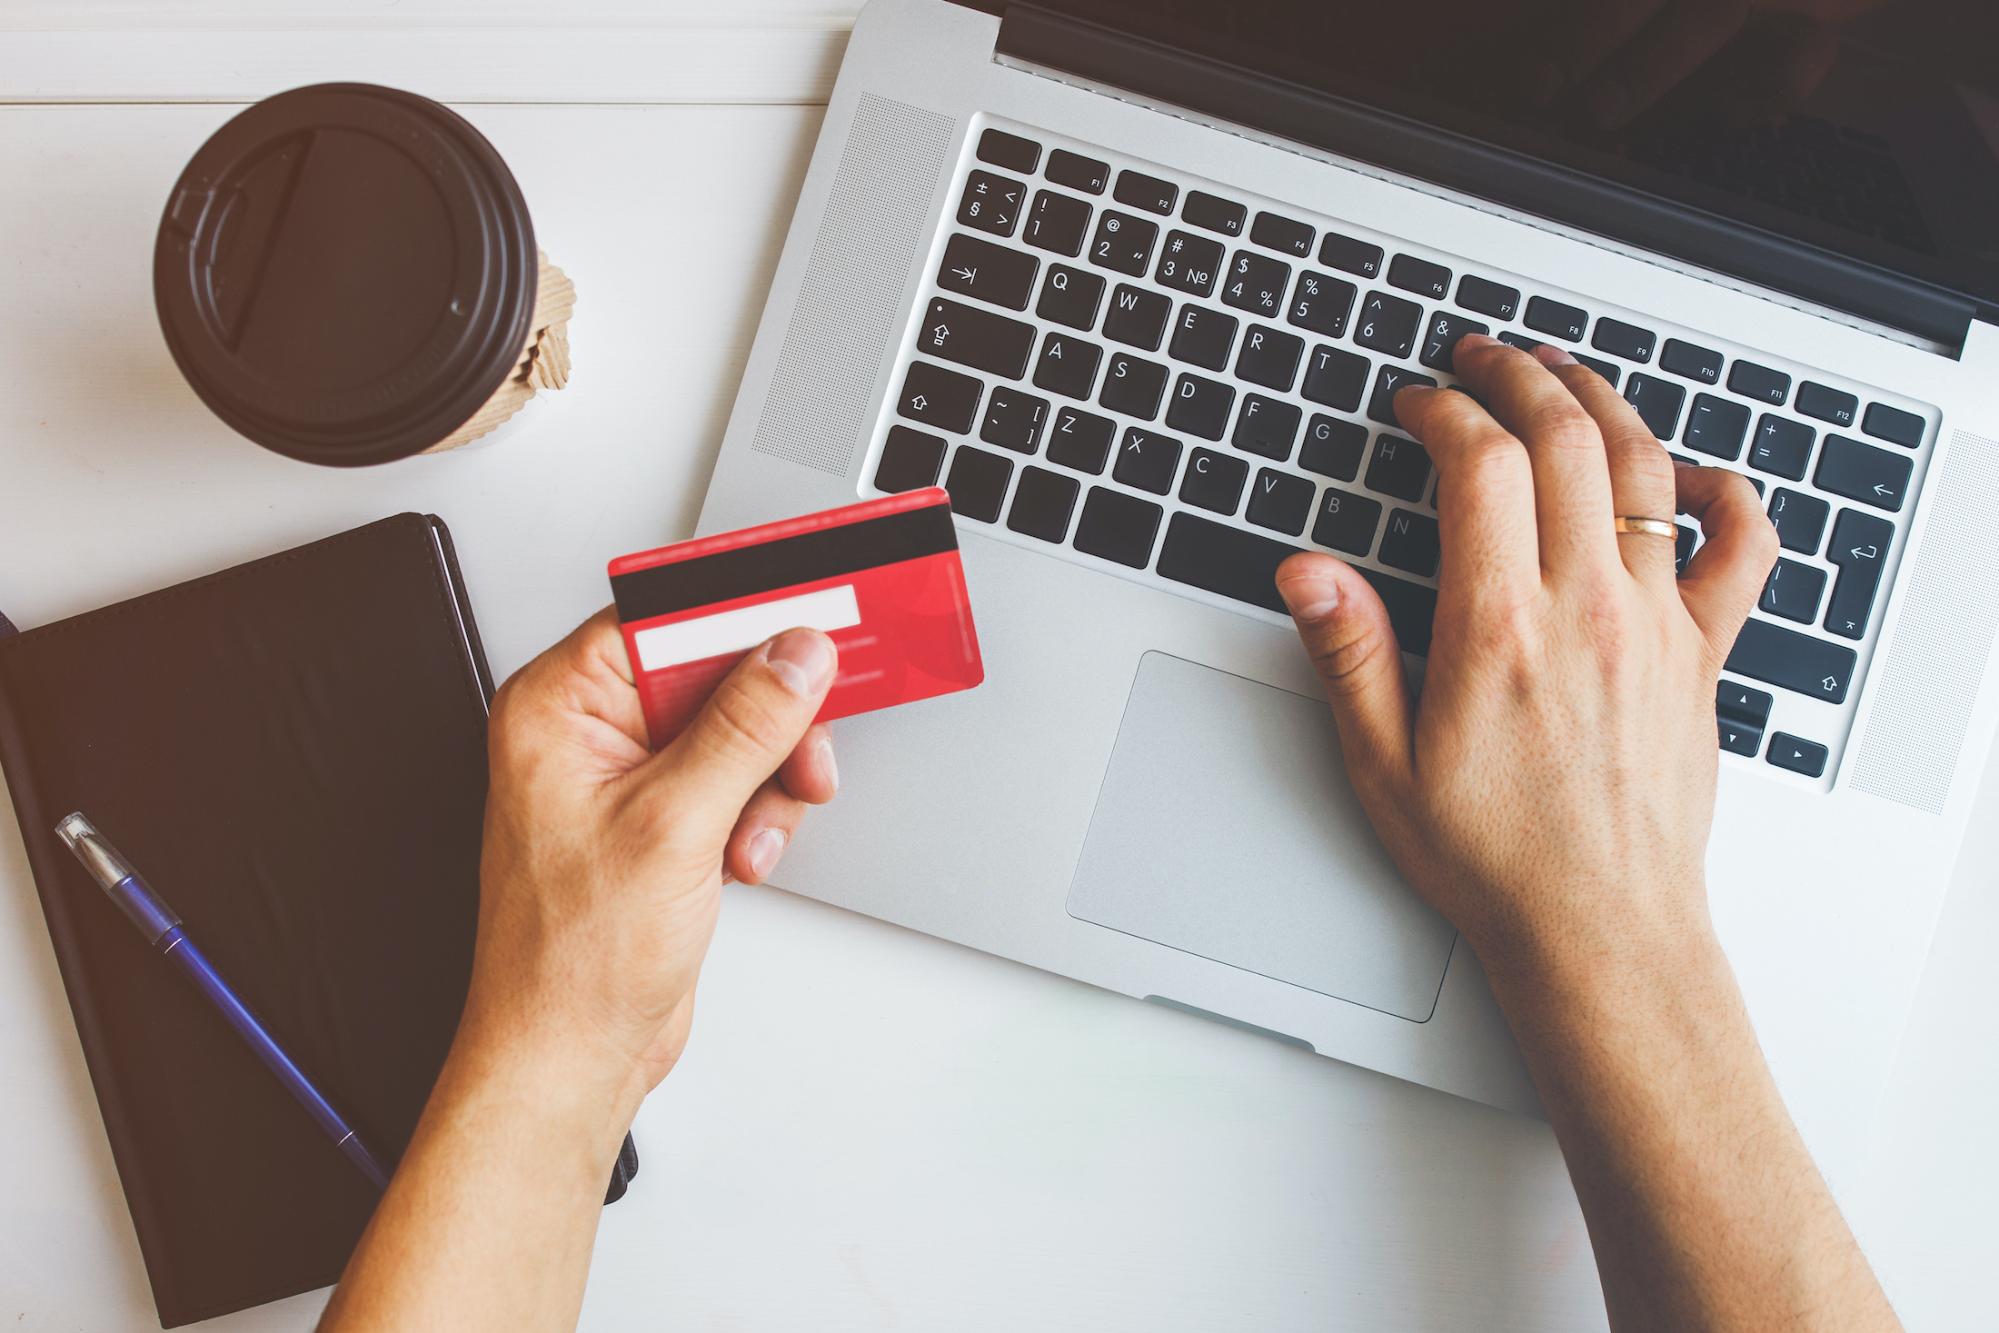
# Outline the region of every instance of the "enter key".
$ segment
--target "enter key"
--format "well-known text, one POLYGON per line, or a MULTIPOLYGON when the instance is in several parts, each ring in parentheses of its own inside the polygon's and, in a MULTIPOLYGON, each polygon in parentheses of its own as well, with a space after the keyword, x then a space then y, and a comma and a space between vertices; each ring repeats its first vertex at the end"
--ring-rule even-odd
POLYGON ((1849 509, 1839 513, 1825 557, 1840 570, 1823 625, 1829 632, 1855 641, 1864 637, 1877 596, 1894 534, 1893 524, 1871 514, 1849 509))

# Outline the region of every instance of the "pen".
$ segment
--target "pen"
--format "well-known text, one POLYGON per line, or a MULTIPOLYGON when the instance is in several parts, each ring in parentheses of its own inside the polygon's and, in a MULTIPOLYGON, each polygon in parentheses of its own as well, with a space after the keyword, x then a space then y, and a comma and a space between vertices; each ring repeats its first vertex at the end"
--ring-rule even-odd
POLYGON ((186 935, 177 916, 81 812, 71 814, 56 825, 56 833, 149 943, 175 963, 219 1010, 264 1065, 274 1073, 338 1148, 379 1188, 386 1188, 387 1176, 352 1127, 336 1111, 186 935))

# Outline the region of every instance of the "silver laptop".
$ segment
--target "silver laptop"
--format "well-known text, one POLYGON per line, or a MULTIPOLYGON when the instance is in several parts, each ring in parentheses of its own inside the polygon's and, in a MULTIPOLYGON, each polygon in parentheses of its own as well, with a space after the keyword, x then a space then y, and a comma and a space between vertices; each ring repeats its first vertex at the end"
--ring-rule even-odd
POLYGON ((1677 457, 1745 473, 1764 494, 1784 550, 1716 697, 1723 775, 1710 861, 1713 909, 1779 1079, 1820 1156, 1838 1163, 1863 1139, 1916 985, 1999 712, 1993 656, 1999 594, 1999 58, 1983 4, 1877 5, 1841 29, 1769 15, 1722 34, 1677 82, 1645 64, 1681 5, 1604 40, 1554 89, 1520 75, 1572 5, 1474 6, 1417 23, 1403 6, 1056 0, 1038 7, 873 0, 846 54, 700 520, 704 532, 938 483, 951 491, 989 674, 978 690, 839 725, 845 791, 785 860, 787 890, 1467 1097, 1529 1110, 1534 1096, 1472 953, 1398 878, 1348 792, 1319 690, 1270 584, 1280 558, 1316 546, 1353 561, 1382 591, 1417 674, 1428 643, 1438 545, 1431 466, 1386 407, 1404 382, 1450 382, 1451 345, 1468 330, 1565 346, 1615 384, 1677 457), (1751 107, 1722 94, 1767 54, 1770 84, 1751 107), (1816 53, 1802 74, 1784 41, 1816 53))

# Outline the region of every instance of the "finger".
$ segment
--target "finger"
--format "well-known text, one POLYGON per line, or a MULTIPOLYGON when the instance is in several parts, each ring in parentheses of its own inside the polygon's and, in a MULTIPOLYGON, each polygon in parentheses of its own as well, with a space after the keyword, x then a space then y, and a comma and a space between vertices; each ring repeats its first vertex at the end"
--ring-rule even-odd
MULTIPOLYGON (((525 713, 558 715, 569 725, 579 718, 604 730, 605 752, 619 760, 621 773, 643 762, 649 753, 646 725, 614 608, 605 607, 521 669, 502 686, 493 703, 493 716, 509 720, 525 713)), ((504 722, 491 730, 496 743, 513 734, 516 728, 504 722)))
MULTIPOLYGON (((1551 369, 1596 422, 1604 442, 1610 481, 1613 515, 1656 518, 1670 526, 1676 511, 1675 465, 1666 450, 1636 411, 1602 376, 1562 350, 1544 345, 1535 352, 1551 369)), ((1665 587, 1675 578, 1674 539, 1643 533, 1615 534, 1615 542, 1626 567, 1635 576, 1665 587)))
POLYGON ((1540 579, 1533 473, 1525 447, 1465 392, 1410 386, 1398 394, 1393 402, 1400 422, 1425 448, 1439 474, 1437 497, 1441 547, 1440 588, 1474 599, 1538 587, 1540 579))
POLYGON ((1453 358, 1456 373, 1494 418, 1524 444, 1533 474, 1537 536, 1543 578, 1614 567, 1617 559, 1613 530, 1609 476, 1601 432, 1568 388, 1532 354, 1486 338, 1467 338, 1458 344, 1453 358))
POLYGON ((1599 130, 1619 130, 1663 98, 1715 56, 1745 26, 1750 6, 1748 0, 1677 0, 1611 56, 1580 87, 1578 101, 1584 116, 1599 130))
POLYGON ((1277 585, 1325 687, 1333 711, 1350 780, 1364 801, 1405 789, 1413 770, 1413 712, 1400 650, 1384 604, 1367 580, 1347 564, 1322 553, 1305 553, 1287 558, 1276 572, 1277 585))
POLYGON ((778 775, 786 790, 794 797, 809 804, 822 804, 831 800, 838 790, 839 779, 830 732, 823 724, 815 724, 781 765, 778 775))
POLYGON ((774 778, 761 785, 743 808, 725 847, 723 863, 726 875, 748 885, 761 883, 772 873, 805 815, 806 805, 788 793, 780 782, 774 778))
POLYGON ((1704 539, 1677 584, 1680 597, 1708 643, 1716 666, 1725 659, 1778 557, 1779 540, 1749 480, 1726 469, 1683 465, 1677 468, 1679 506, 1699 521, 1704 539))

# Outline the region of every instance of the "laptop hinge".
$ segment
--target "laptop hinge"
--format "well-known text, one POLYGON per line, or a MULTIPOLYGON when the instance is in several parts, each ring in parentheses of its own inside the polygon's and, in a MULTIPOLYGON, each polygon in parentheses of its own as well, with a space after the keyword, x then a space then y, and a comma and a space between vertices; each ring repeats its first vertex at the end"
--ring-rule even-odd
POLYGON ((1905 333, 1954 357, 1960 356, 1976 308, 1962 296, 1756 228, 1300 85, 1026 3, 1006 7, 996 48, 1002 56, 1325 151, 1657 253, 1905 333))

